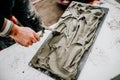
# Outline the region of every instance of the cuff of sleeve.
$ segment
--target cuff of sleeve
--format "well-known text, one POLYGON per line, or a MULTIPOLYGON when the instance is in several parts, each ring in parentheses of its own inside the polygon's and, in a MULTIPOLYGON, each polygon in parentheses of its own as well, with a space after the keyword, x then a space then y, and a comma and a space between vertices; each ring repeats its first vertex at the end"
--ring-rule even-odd
POLYGON ((9 35, 11 31, 13 24, 13 22, 7 19, 5 19, 4 22, 2 29, 1 33, 0 31, 0 36, 4 37, 9 35))

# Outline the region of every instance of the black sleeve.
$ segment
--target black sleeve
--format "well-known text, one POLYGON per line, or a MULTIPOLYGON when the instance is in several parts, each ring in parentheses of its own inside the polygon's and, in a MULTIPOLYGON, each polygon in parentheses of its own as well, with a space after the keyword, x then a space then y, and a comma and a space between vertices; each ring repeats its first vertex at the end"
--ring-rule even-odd
POLYGON ((42 23, 40 18, 34 9, 30 2, 30 0, 16 0, 15 5, 13 9, 13 14, 23 26, 31 27, 31 28, 37 32, 40 30, 42 30, 41 23, 42 25, 42 23))
POLYGON ((0 32, 1 30, 1 29, 3 25, 4 21, 4 17, 0 15, 0 32))

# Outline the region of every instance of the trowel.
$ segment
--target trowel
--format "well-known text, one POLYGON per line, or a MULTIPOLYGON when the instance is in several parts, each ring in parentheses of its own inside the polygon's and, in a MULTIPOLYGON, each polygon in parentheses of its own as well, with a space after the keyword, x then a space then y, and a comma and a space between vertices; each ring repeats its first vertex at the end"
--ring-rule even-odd
POLYGON ((45 30, 53 31, 52 32, 53 37, 54 36, 57 36, 61 34, 61 32, 57 31, 54 29, 48 27, 42 26, 42 34, 41 32, 40 37, 44 37, 43 36, 45 32, 45 30))

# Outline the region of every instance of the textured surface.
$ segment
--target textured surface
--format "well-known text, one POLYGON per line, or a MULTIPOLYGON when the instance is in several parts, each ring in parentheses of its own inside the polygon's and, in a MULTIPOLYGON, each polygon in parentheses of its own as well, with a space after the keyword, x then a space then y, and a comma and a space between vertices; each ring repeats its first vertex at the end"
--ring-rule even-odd
MULTIPOLYGON (((101 0, 101 2, 96 4, 95 5, 109 8, 109 12, 103 24, 99 34, 97 38, 90 54, 85 65, 80 74, 78 80, 109 80, 120 74, 120 34, 120 4, 115 1, 117 0, 101 0)), ((47 36, 48 38, 49 31, 46 31, 43 37, 39 42, 27 48, 19 45, 20 44, 16 44, 2 51, 0 51, 0 80, 55 80, 48 76, 34 69, 30 66, 28 64, 32 58, 34 56, 41 45, 46 39, 47 36)), ((49 27, 53 27, 55 26, 51 26, 49 27)))
POLYGON ((46 69, 51 72, 64 79, 69 80, 74 79, 77 73, 78 66, 79 60, 80 62, 81 57, 90 46, 91 45, 92 45, 96 30, 97 30, 98 26, 98 25, 101 21, 101 17, 102 18, 104 14, 104 10, 102 8, 94 7, 86 5, 83 5, 79 3, 75 2, 73 2, 67 9, 63 15, 62 16, 56 28, 57 31, 61 32, 61 34, 56 36, 53 36, 43 48, 40 48, 40 49, 37 55, 32 62, 33 66, 37 68, 40 67, 46 69))

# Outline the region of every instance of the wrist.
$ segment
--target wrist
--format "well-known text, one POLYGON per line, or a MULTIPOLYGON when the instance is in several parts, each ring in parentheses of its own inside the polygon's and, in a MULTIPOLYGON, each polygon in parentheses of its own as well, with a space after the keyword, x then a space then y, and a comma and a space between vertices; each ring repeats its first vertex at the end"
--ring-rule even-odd
POLYGON ((10 34, 10 36, 16 35, 18 31, 19 28, 18 25, 14 24, 13 23, 12 28, 10 34))

